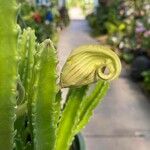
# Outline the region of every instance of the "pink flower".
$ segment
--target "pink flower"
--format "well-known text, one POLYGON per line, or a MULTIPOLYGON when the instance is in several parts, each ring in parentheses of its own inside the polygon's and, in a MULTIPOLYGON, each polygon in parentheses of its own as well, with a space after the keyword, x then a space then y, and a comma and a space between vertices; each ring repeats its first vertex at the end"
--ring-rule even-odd
POLYGON ((144 32, 144 37, 149 37, 150 35, 150 30, 148 30, 144 32))
POLYGON ((145 31, 145 28, 142 26, 138 26, 140 27, 136 27, 135 32, 137 33, 141 33, 145 31))

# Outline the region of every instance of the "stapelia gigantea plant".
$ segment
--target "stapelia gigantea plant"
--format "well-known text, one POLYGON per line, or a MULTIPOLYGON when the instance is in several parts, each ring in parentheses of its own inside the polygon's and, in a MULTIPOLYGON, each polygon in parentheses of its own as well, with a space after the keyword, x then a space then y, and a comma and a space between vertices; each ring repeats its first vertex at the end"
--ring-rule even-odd
POLYGON ((56 51, 50 40, 46 40, 42 43, 37 43, 34 31, 28 28, 22 32, 16 22, 16 16, 18 8, 15 0, 0 0, 0 150, 68 150, 72 142, 75 135, 86 125, 90 118, 94 109, 104 96, 108 89, 109 85, 109 81, 115 78, 119 75, 121 68, 120 62, 116 54, 107 47, 101 46, 96 46, 92 45, 80 47, 72 52, 63 68, 59 81, 56 70, 57 62, 56 51), (66 103, 62 108, 61 103, 61 89, 65 87, 70 87, 66 100, 66 103), (86 97, 86 92, 90 83, 97 82, 96 85, 92 92, 86 97), (105 75, 104 71, 107 66, 109 73, 105 75))

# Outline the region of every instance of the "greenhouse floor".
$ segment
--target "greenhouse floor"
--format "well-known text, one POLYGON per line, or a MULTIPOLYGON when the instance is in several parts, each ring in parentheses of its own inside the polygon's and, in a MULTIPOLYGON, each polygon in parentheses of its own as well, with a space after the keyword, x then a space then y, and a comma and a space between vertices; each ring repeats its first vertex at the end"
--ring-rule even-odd
MULTIPOLYGON (((87 150, 150 150, 150 100, 148 100, 141 91, 136 84, 131 81, 126 74, 125 70, 123 69, 122 73, 119 79, 112 82, 110 89, 107 95, 102 103, 98 107, 95 112, 93 117, 87 126, 83 131, 84 138, 86 143, 87 150)), ((80 45, 87 44, 92 44, 97 43, 95 39, 92 39, 89 35, 89 29, 87 24, 85 20, 72 20, 70 26, 60 32, 60 40, 58 46, 58 54, 60 59, 59 68, 60 70, 63 65, 67 57, 73 48, 75 48, 80 45)))

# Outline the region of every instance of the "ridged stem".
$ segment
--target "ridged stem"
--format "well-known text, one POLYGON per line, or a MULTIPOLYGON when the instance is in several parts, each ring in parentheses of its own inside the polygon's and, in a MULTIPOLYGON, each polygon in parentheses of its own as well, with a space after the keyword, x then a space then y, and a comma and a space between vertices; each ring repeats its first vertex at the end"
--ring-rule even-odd
POLYGON ((82 100, 86 92, 87 88, 85 85, 84 87, 78 88, 70 89, 68 96, 68 98, 67 103, 63 112, 62 115, 58 128, 57 133, 55 148, 55 150, 68 150, 75 135, 75 129, 79 120, 79 112, 82 102, 82 100))
POLYGON ((0 52, 0 149, 3 150, 12 150, 14 146, 14 139, 13 141, 14 135, 14 127, 15 117, 16 97, 16 89, 17 69, 17 29, 16 18, 17 8, 16 1, 14 0, 0 0, 0 52))
POLYGON ((36 89, 36 95, 34 100, 33 98, 33 105, 32 103, 33 108, 33 112, 32 117, 33 117, 32 121, 34 129, 34 146, 35 150, 53 150, 54 148, 55 139, 56 123, 56 117, 54 116, 58 116, 57 110, 56 99, 56 95, 58 91, 58 88, 56 82, 57 78, 56 71, 56 67, 57 63, 56 54, 55 50, 50 40, 46 40, 40 45, 40 49, 41 53, 39 57, 39 65, 37 65, 38 79, 34 86, 36 89))

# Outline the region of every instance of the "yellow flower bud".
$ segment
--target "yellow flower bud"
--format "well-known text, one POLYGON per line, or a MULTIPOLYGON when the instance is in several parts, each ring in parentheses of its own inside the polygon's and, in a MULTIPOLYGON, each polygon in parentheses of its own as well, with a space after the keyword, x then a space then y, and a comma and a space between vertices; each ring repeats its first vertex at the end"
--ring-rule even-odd
POLYGON ((78 86, 86 85, 92 83, 93 83, 101 79, 104 80, 109 81, 114 79, 118 77, 121 71, 121 63, 119 58, 116 53, 112 51, 110 47, 106 46, 94 45, 85 45, 87 46, 82 46, 72 51, 72 52, 66 62, 62 70, 61 77, 61 87, 78 86))

